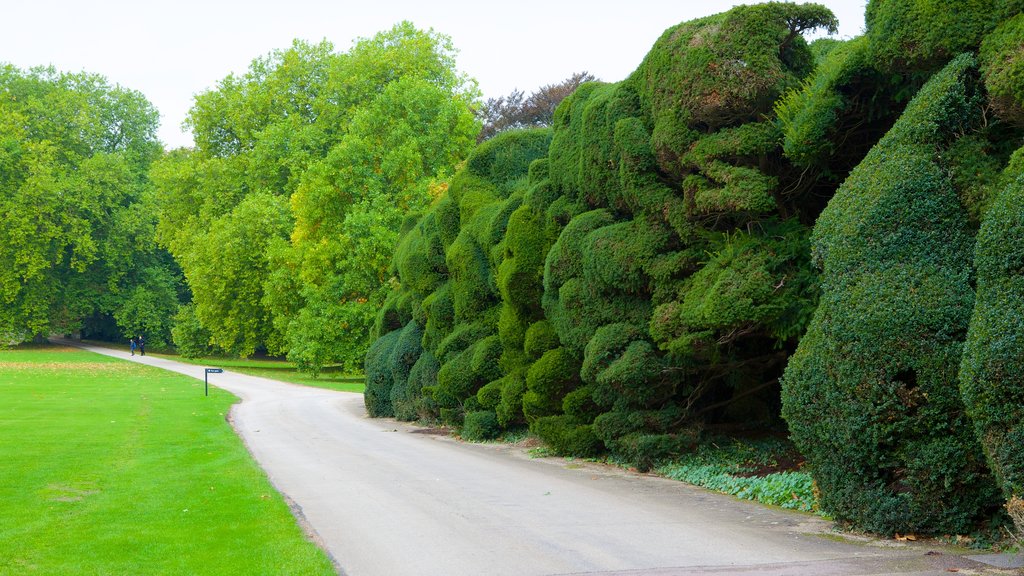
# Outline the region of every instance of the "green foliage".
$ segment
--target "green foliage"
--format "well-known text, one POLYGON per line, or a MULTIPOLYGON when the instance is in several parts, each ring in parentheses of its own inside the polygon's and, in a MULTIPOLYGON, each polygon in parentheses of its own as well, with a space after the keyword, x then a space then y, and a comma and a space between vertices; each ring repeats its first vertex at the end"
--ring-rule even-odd
POLYGON ((574 417, 566 415, 540 417, 531 423, 530 430, 549 446, 555 453, 580 457, 591 457, 597 455, 603 448, 600 440, 595 436, 592 425, 580 424, 574 417))
POLYGON ((365 366, 366 382, 364 394, 364 402, 368 414, 372 417, 391 417, 395 415, 391 400, 391 390, 394 383, 394 372, 389 360, 404 330, 395 330, 383 336, 372 344, 366 356, 365 366))
POLYGON ((158 119, 156 110, 137 92, 109 85, 103 77, 84 73, 66 74, 47 67, 23 71, 8 65, 0 65, 0 178, 0 214, 4 214, 0 238, 0 341, 18 343, 40 334, 73 333, 115 340, 143 331, 153 344, 169 341, 169 320, 179 304, 180 281, 178 268, 154 243, 153 194, 147 172, 162 149, 155 135, 158 119))
POLYGON ((866 37, 859 37, 832 50, 822 61, 813 75, 799 88, 786 93, 776 104, 777 121, 783 131, 785 156, 798 166, 815 169, 842 177, 858 162, 891 125, 901 108, 899 104, 901 83, 894 81, 892 76, 879 69, 870 52, 869 42, 866 37))
POLYGON ((886 0, 871 0, 867 5, 865 17, 867 36, 870 40, 871 58, 879 62, 883 68, 904 72, 923 71, 929 72, 937 70, 962 52, 976 50, 986 35, 995 28, 1000 21, 1024 10, 1024 2, 1017 0, 912 0, 901 2, 886 0))
POLYGON ((212 354, 214 349, 210 342, 211 336, 208 330, 204 329, 196 314, 194 304, 189 303, 180 307, 173 319, 173 327, 171 331, 173 343, 178 354, 185 358, 198 358, 212 354))
POLYGON ((675 163, 702 132, 712 132, 718 129, 756 120, 770 112, 772 104, 781 93, 794 86, 812 70, 813 58, 800 32, 821 27, 834 32, 838 24, 835 18, 823 5, 767 3, 750 6, 739 6, 723 14, 681 24, 668 29, 660 38, 629 81, 637 86, 645 116, 651 120, 652 143, 662 172, 679 178, 683 176, 675 163))
POLYGON ((787 452, 791 447, 770 439, 750 441, 716 439, 712 442, 704 441, 693 451, 668 464, 658 468, 659 473, 671 478, 741 498, 789 509, 809 512, 818 508, 812 478, 807 472, 786 470, 777 472, 759 473, 765 469, 778 469, 780 457, 792 457, 787 452))
POLYGON ((526 178, 528 173, 530 164, 535 160, 546 156, 551 139, 551 130, 547 128, 534 128, 536 129, 505 132, 488 140, 476 148, 467 160, 466 170, 491 182, 507 197, 517 186, 518 182, 526 178))
POLYGON ((1024 38, 1024 14, 1019 14, 1003 22, 991 33, 987 35, 981 45, 979 56, 980 64, 987 90, 998 113, 1004 118, 1019 124, 1024 122, 1024 55, 1020 49, 1022 38, 1024 38))
POLYGON ((1006 171, 1013 180, 997 197, 981 227, 975 252, 975 263, 977 270, 977 298, 967 337, 960 373, 960 389, 979 441, 984 449, 988 464, 1008 500, 1024 498, 1024 453, 1020 450, 1024 439, 1024 358, 1021 354, 1024 340, 1024 216, 1024 152, 1017 152, 1015 164, 1006 171))
POLYGON ((422 352, 422 328, 414 321, 410 321, 401 331, 386 361, 391 371, 391 377, 390 402, 396 419, 408 421, 415 420, 418 416, 416 398, 417 389, 411 389, 409 381, 411 370, 418 360, 422 352))
POLYGON ((526 374, 526 391, 522 402, 524 415, 531 424, 539 417, 559 414, 564 396, 579 384, 579 362, 564 346, 547 352, 530 367, 526 374))
POLYGON ((161 239, 182 265, 194 295, 198 315, 215 340, 229 352, 245 355, 258 348, 285 353, 302 368, 314 372, 329 364, 356 365, 365 356, 375 322, 378 335, 411 317, 425 321, 419 303, 444 279, 443 218, 406 233, 395 268, 416 294, 393 300, 384 314, 376 314, 388 295, 392 260, 407 213, 423 211, 446 188, 445 177, 467 154, 479 129, 470 107, 476 95, 475 85, 454 69, 454 50, 449 39, 433 32, 421 32, 405 21, 372 38, 359 40, 348 53, 336 53, 327 41, 314 45, 301 42, 254 61, 244 75, 226 77, 214 90, 199 95, 187 121, 197 142, 196 150, 168 157, 155 171, 161 194, 161 239), (220 254, 217 266, 236 272, 241 281, 237 287, 218 286, 217 271, 206 262, 225 242, 221 231, 245 229, 248 254, 220 254), (276 202, 288 221, 268 217, 236 222, 238 208, 258 197, 263 204, 276 202))
POLYGON ((469 412, 465 415, 462 429, 460 434, 463 439, 471 441, 481 441, 492 440, 498 437, 501 432, 497 417, 493 411, 487 410, 469 412))
POLYGON ((875 532, 964 532, 992 510, 993 489, 956 387, 962 342, 974 301, 970 285, 972 240, 966 215, 941 163, 942 152, 977 119, 979 107, 973 58, 964 55, 954 61, 923 88, 897 123, 851 174, 819 219, 812 238, 814 260, 823 269, 821 303, 784 376, 783 410, 796 444, 807 457, 822 495, 821 506, 841 520, 875 532))

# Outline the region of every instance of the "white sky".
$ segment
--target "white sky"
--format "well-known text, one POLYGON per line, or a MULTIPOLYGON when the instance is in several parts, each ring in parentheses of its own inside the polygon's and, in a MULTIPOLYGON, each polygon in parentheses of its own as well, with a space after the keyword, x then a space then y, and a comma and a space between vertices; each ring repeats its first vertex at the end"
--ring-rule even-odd
MULTIPOLYGON (((0 61, 22 68, 51 64, 61 71, 100 73, 111 82, 142 92, 161 113, 160 139, 169 147, 192 145, 192 136, 179 130, 195 94, 212 88, 229 73, 244 74, 252 59, 289 46, 294 38, 316 42, 327 38, 338 51, 348 51, 355 39, 369 37, 403 20, 449 35, 459 52, 458 69, 477 79, 486 98, 504 95, 517 88, 529 93, 542 85, 556 83, 579 71, 588 71, 604 81, 619 81, 633 71, 665 28, 683 21, 724 11, 739 3, 731 0, 626 0, 516 0, 497 3, 476 0, 237 0, 0 0, 0 61)), ((840 21, 839 39, 863 33, 865 0, 817 0, 832 9, 840 21)))

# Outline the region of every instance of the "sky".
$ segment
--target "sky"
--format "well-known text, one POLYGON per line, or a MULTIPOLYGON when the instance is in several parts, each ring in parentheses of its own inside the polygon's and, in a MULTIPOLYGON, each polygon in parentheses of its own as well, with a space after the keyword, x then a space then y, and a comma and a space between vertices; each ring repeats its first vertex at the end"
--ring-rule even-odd
MULTIPOLYGON (((347 52, 357 39, 370 37, 404 20, 449 36, 458 51, 458 68, 477 80, 485 98, 504 95, 517 88, 528 94, 540 86, 557 83, 584 70, 607 82, 621 81, 635 69, 664 30, 678 23, 727 10, 740 2, 721 0, 519 0, 503 3, 469 0, 183 0, 154 2, 147 0, 0 0, 0 61, 22 69, 49 64, 62 71, 99 73, 111 82, 143 93, 162 115, 158 137, 169 148, 192 145, 192 136, 180 128, 195 95, 214 88, 227 74, 243 74, 253 59, 290 46, 293 40, 330 41, 338 52, 347 52)), ((865 0, 817 0, 831 9, 840 21, 839 39, 851 38, 863 33, 865 0)))

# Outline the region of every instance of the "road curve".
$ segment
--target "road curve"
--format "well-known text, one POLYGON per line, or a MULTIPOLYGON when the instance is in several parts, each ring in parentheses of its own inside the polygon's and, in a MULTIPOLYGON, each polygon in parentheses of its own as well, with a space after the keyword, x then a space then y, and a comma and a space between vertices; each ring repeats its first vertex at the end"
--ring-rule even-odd
MULTIPOLYGON (((441 576, 599 574, 668 576, 698 574, 809 574, 854 575, 866 574, 941 575, 957 570, 984 573, 986 566, 938 548, 841 538, 829 532, 829 523, 816 517, 769 508, 664 479, 598 465, 555 458, 530 459, 518 448, 500 445, 460 443, 396 421, 366 418, 361 395, 304 387, 225 371, 210 376, 210 383, 242 398, 232 409, 232 423, 275 486, 292 502, 300 520, 335 560, 341 573, 354 576, 437 575, 441 576)), ((130 356, 125 352, 62 341, 103 354, 138 362, 203 379, 203 368, 151 356, 130 356)))

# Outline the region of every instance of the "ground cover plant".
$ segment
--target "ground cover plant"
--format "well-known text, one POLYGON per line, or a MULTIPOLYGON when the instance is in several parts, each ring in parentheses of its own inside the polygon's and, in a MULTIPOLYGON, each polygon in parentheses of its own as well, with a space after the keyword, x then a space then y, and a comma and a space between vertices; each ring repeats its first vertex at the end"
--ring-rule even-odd
POLYGON ((0 575, 61 574, 136 575, 293 574, 336 574, 327 556, 305 538, 282 498, 271 486, 224 418, 235 397, 214 388, 206 398, 198 380, 85 352, 53 346, 0 351, 0 458, 5 464, 0 480, 0 575))

